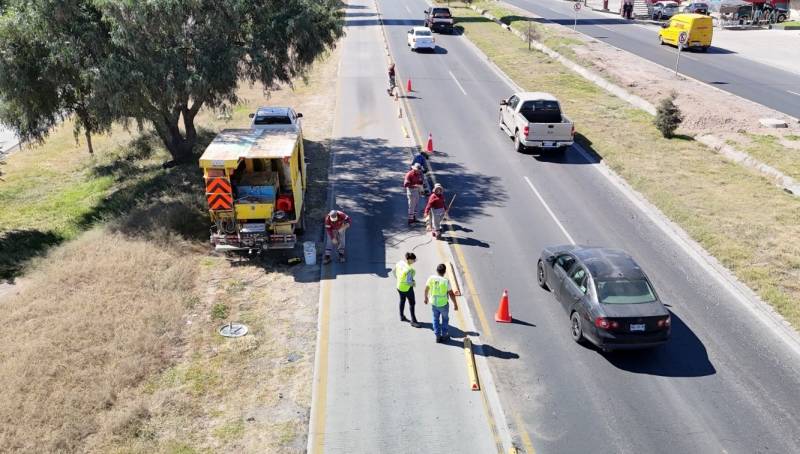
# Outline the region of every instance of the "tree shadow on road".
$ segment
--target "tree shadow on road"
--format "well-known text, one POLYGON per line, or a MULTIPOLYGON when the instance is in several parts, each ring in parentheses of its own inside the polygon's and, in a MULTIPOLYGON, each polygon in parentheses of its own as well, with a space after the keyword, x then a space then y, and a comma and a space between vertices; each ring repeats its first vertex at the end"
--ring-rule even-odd
POLYGON ((707 352, 702 342, 684 322, 675 313, 671 313, 672 325, 672 332, 671 339, 664 345, 655 349, 613 352, 604 354, 605 358, 616 367, 630 372, 669 377, 696 377, 712 375, 716 374, 716 370, 710 360, 707 352))

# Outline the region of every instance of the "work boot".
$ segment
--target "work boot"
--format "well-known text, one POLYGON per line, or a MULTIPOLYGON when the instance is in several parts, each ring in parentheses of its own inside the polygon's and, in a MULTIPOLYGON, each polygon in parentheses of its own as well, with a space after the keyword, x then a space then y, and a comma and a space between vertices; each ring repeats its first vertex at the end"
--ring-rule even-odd
POLYGON ((346 260, 345 254, 342 252, 341 251, 338 255, 339 257, 339 261, 340 263, 344 263, 346 260))
POLYGON ((443 338, 440 336, 436 336, 436 343, 441 343, 443 342, 443 338))
POLYGON ((400 316, 400 321, 403 322, 408 322, 409 320, 403 315, 400 316))
POLYGON ((415 328, 419 328, 421 325, 415 320, 414 320, 410 322, 411 326, 415 328))

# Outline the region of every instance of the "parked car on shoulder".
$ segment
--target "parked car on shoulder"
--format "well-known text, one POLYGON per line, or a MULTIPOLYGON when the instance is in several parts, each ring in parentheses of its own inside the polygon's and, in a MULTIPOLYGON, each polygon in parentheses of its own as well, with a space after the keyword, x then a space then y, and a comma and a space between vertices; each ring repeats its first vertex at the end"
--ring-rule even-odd
POLYGON ((452 34, 454 24, 454 20, 449 9, 445 7, 434 7, 425 10, 424 26, 427 27, 433 31, 445 31, 452 34))
POLYGON ((410 47, 411 51, 417 51, 422 49, 435 50, 436 47, 434 38, 430 29, 426 27, 414 27, 407 31, 407 45, 410 47))
POLYGON ((283 129, 295 129, 302 132, 302 120, 303 114, 296 112, 292 107, 259 107, 256 112, 249 115, 251 119, 250 129, 268 129, 272 130, 283 129))
POLYGON ((685 6, 682 11, 684 13, 688 13, 708 15, 709 13, 709 6, 707 3, 693 2, 685 6))
POLYGON ((542 252, 537 267, 537 280, 541 287, 552 292, 570 318, 570 335, 575 342, 589 341, 604 351, 654 347, 667 343, 671 334, 671 315, 659 298, 648 277, 630 255, 620 250, 606 248, 574 245, 565 245, 546 248, 542 252))
POLYGON ((679 3, 672 1, 659 1, 653 4, 652 15, 652 20, 664 20, 670 18, 679 12, 679 3))
POLYGON ((530 147, 534 147, 542 149, 552 149, 562 152, 574 143, 575 126, 568 117, 562 113, 558 100, 552 94, 540 92, 523 92, 514 94, 508 98, 500 101, 499 124, 500 128, 514 140, 515 149, 520 152, 530 147))

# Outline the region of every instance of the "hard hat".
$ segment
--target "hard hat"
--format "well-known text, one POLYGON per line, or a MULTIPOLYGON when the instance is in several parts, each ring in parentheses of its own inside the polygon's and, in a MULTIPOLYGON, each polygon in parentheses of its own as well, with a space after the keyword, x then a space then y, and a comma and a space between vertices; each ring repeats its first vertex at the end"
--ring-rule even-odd
POLYGON ((338 218, 338 211, 336 210, 331 210, 329 213, 329 218, 334 221, 336 221, 338 218))
POLYGON ((443 190, 443 186, 441 184, 437 183, 436 183, 433 188, 434 191, 438 189, 439 189, 443 190))
POLYGON ((422 165, 419 163, 414 163, 413 165, 412 163, 412 168, 416 170, 422 170, 422 165))

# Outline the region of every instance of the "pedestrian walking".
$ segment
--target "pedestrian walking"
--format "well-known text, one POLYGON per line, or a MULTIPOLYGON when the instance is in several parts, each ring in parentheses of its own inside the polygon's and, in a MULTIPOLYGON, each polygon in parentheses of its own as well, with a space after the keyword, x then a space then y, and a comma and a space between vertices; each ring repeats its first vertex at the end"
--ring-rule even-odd
POLYGON ((394 271, 397 281, 397 288, 399 296, 399 313, 401 322, 406 322, 410 321, 404 315, 405 304, 408 300, 409 309, 411 320, 411 326, 416 328, 420 326, 415 315, 415 297, 414 288, 416 284, 415 279, 416 271, 413 265, 416 261, 416 255, 410 251, 405 254, 405 259, 397 262, 394 271))
POLYGON ((405 176, 403 185, 406 189, 408 204, 408 224, 410 225, 417 222, 416 216, 417 214, 418 206, 424 184, 422 165, 415 162, 405 176))
POLYGON ((429 197, 424 210, 424 215, 428 223, 428 228, 431 232, 433 237, 436 238, 441 234, 442 230, 441 222, 446 214, 446 209, 443 186, 438 183, 434 185, 433 192, 429 197))
POLYGON ((323 260, 323 264, 327 264, 331 262, 331 255, 335 246, 337 250, 340 263, 345 261, 345 249, 346 241, 345 232, 351 225, 351 218, 343 212, 338 210, 331 210, 326 217, 324 223, 326 234, 326 242, 323 260))
POLYGON ((444 277, 446 272, 446 265, 440 263, 436 269, 436 275, 431 275, 426 282, 424 302, 427 305, 430 300, 432 310, 433 330, 436 338, 436 342, 440 343, 449 338, 449 309, 448 298, 452 301, 454 310, 458 312, 458 305, 455 295, 450 286, 449 280, 444 277))
POLYGON ((388 73, 388 79, 389 83, 388 92, 391 96, 396 88, 396 76, 395 65, 392 61, 389 65, 387 73, 388 73))

